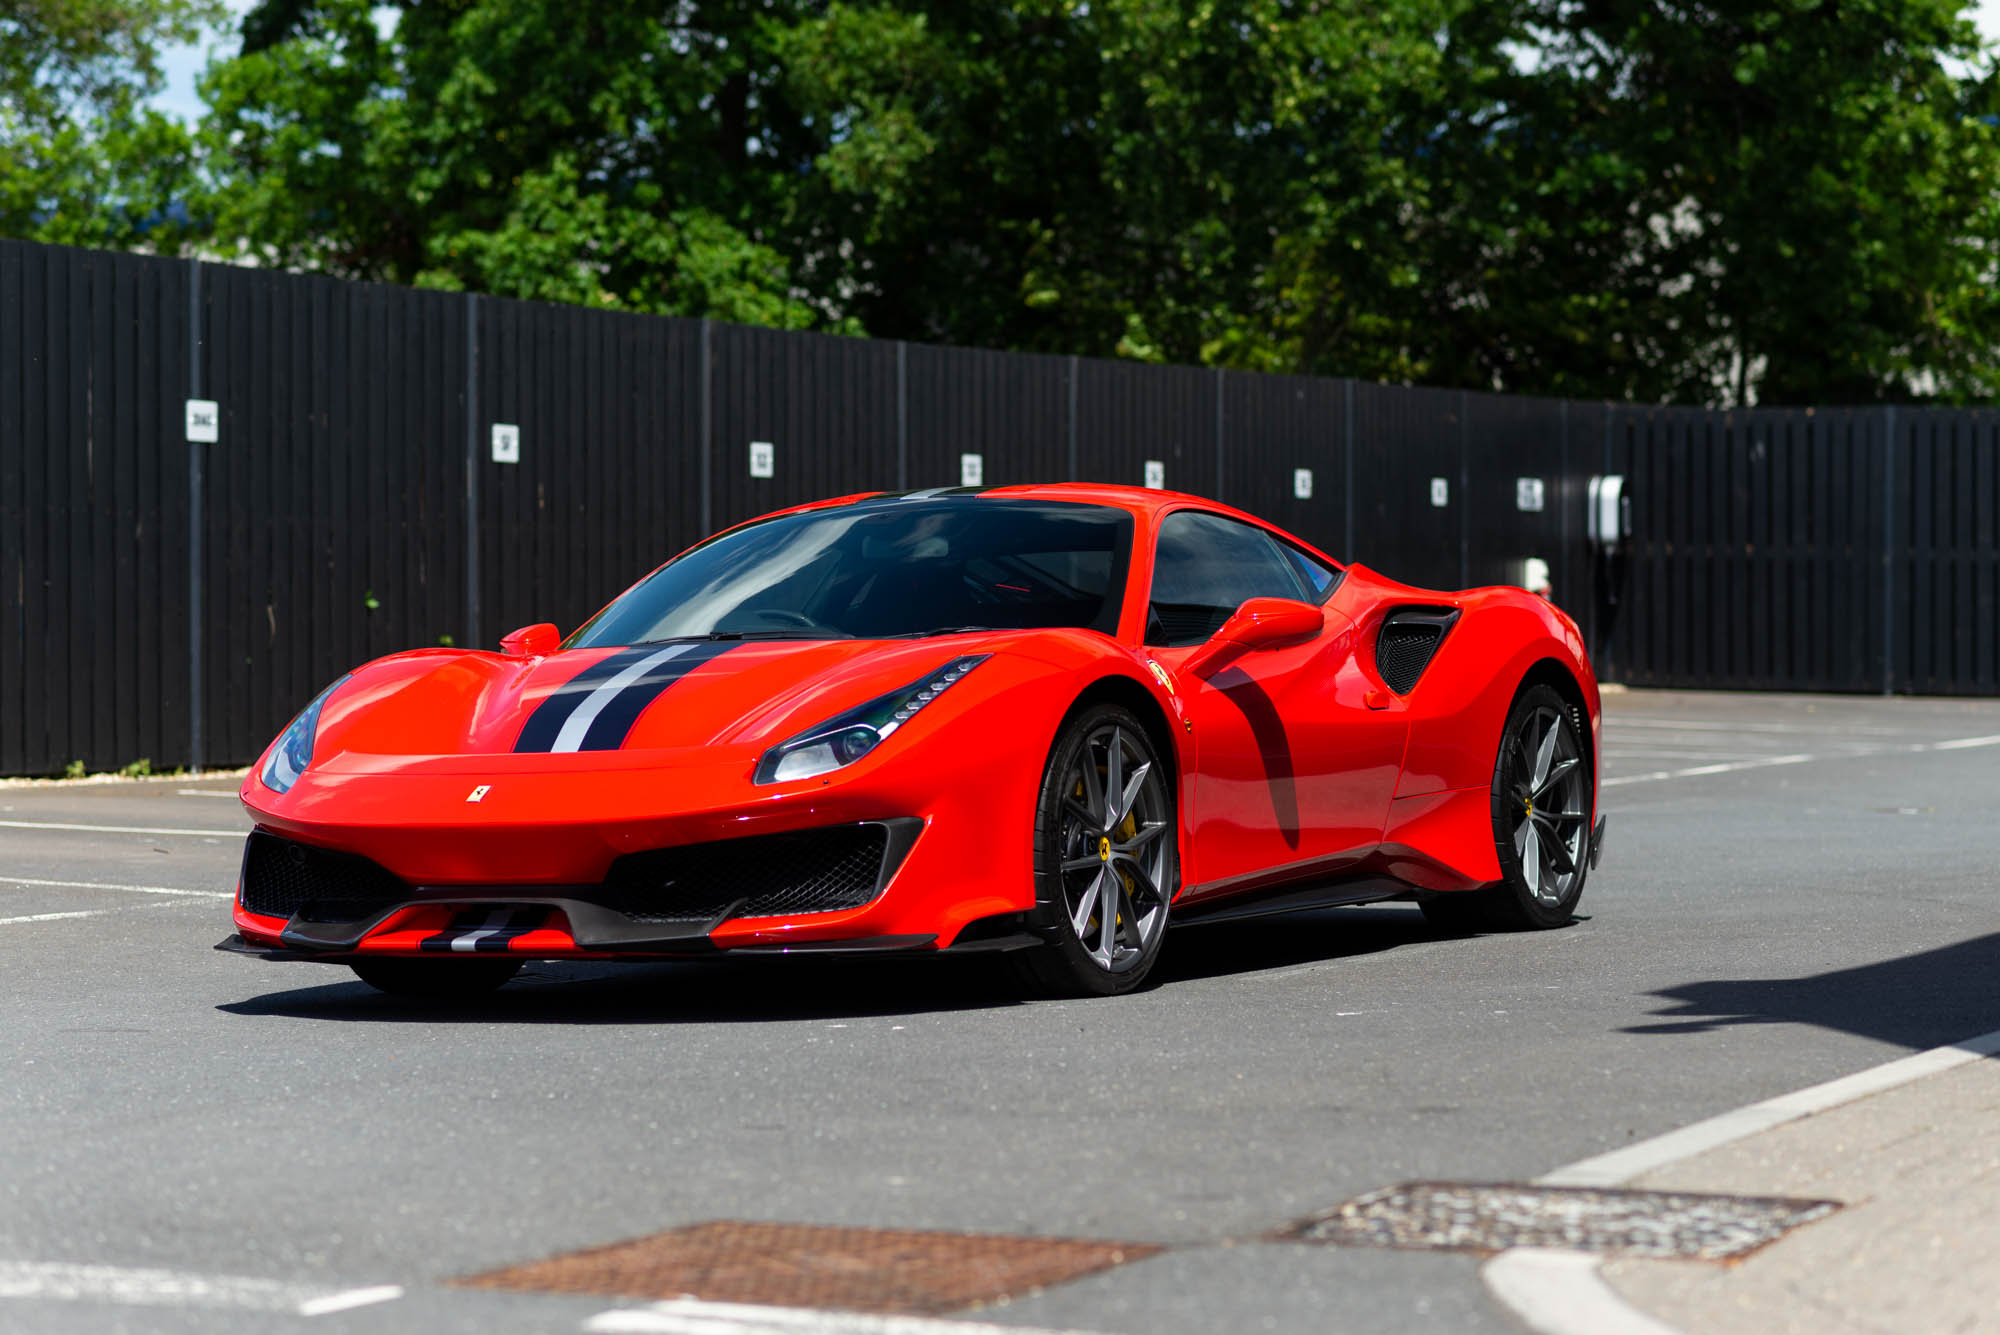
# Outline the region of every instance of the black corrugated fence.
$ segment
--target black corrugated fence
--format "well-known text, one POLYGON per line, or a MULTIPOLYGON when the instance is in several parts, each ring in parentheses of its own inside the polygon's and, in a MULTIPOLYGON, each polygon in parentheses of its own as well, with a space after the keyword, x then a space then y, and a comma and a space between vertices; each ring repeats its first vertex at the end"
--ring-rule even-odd
POLYGON ((713 529, 794 502, 864 490, 1074 479, 1151 483, 1228 500, 1408 582, 1447 587, 1519 580, 1526 557, 1548 562, 1555 598, 1582 622, 1604 677, 1644 685, 1986 694, 1999 690, 2000 414, 1936 409, 1708 410, 1622 406, 860 340, 612 313, 0 240, 0 772, 244 763, 331 676, 368 657, 421 644, 480 644, 537 619, 572 627, 646 569, 713 529), (1633 537, 1609 555, 1585 541, 1584 504, 1591 476, 1626 476, 1633 537), (214 442, 190 441, 188 400, 215 402, 214 442))

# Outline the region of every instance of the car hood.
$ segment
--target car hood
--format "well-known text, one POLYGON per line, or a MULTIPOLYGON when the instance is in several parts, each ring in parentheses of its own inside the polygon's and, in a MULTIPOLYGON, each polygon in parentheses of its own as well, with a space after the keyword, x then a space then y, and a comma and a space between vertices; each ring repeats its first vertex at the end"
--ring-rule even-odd
POLYGON ((1009 651, 1033 653, 1033 631, 967 633, 912 641, 749 641, 693 642, 561 651, 537 658, 452 650, 420 650, 383 659, 358 670, 326 700, 314 750, 314 767, 336 771, 374 770, 395 759, 516 756, 556 763, 647 763, 665 760, 664 752, 714 753, 716 748, 762 747, 908 683, 961 656, 1009 651))

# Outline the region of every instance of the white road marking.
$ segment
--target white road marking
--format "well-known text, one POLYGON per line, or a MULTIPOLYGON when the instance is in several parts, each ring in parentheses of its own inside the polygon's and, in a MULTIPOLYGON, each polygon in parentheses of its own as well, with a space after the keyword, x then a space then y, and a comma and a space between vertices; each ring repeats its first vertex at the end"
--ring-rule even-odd
POLYGON ((615 1309, 591 1317, 582 1328, 593 1335, 1086 1335, 1076 1331, 1054 1332, 1045 1329, 921 1317, 872 1315, 817 1309, 804 1309, 712 1302, 683 1298, 636 1308, 615 1309))
POLYGON ((109 910, 95 910, 91 911, 76 911, 54 912, 0 918, 1 926, 100 916, 107 914, 109 910))
POLYGON ((307 1317, 319 1316, 395 1300, 403 1296, 404 1290, 401 1286, 385 1285, 351 1290, 301 1302, 296 1309, 299 1315, 307 1317))
POLYGON ((0 827, 27 829, 167 835, 205 836, 223 838, 240 838, 249 833, 247 829, 234 829, 151 827, 13 820, 0 820, 0 827))
POLYGON ((236 1276, 210 1276, 162 1269, 86 1264, 0 1261, 0 1298, 52 1301, 88 1301, 137 1306, 158 1306, 283 1312, 310 1316, 401 1296, 401 1289, 377 1288, 336 1292, 292 1283, 236 1276))
POLYGON ((1964 738, 1930 744, 1927 749, 1940 751, 1947 750, 1968 749, 1996 745, 2000 745, 2000 735, 1964 738))
MULTIPOLYGON (((1716 774, 1765 767, 1811 763, 1828 757, 1808 754, 1757 758, 1725 763, 1610 777, 1602 780, 1599 787, 1606 787, 1716 774)), ((1961 750, 2000 745, 2000 734, 1922 743, 1911 743, 1893 747, 1865 747, 1842 752, 1838 758, 1849 759, 1900 752, 1919 753, 1961 750)))
POLYGON ((233 899, 235 892, 145 885, 138 885, 0 876, 0 884, 116 891, 157 895, 233 899))
POLYGON ((229 799, 233 800, 238 798, 237 790, 207 790, 182 788, 176 791, 179 796, 209 798, 229 799))
MULTIPOLYGON (((1724 1113, 1635 1144, 1578 1161, 1535 1179, 1541 1185, 1603 1188, 1615 1186, 1767 1130, 1975 1061, 2000 1055, 2000 1029, 1724 1113)), ((1482 1266, 1482 1278, 1495 1298, 1540 1335, 1677 1335, 1674 1329, 1628 1306, 1600 1277, 1598 1255, 1557 1249, 1510 1249, 1482 1266)))
POLYGON ((1602 780, 1600 786, 1607 787, 1636 783, 1730 772, 1766 767, 1792 765, 1810 762, 1818 758, 1811 755, 1799 754, 1700 766, 1668 771, 1657 771, 1634 775, 1616 776, 1602 780))
POLYGON ((1604 719, 1605 730, 1612 731, 1627 728, 1675 731, 1784 734, 1789 733, 1837 733, 1841 735, 1865 734, 1887 736, 1906 735, 1906 729, 1890 726, 1871 726, 1836 723, 1830 720, 1823 724, 1747 723, 1704 720, 1677 720, 1619 717, 1604 719))

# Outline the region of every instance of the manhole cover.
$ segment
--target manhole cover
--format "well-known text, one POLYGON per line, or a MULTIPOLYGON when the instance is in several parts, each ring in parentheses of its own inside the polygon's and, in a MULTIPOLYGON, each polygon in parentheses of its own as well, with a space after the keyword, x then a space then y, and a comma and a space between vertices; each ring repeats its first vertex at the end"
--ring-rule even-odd
POLYGON ((688 1296, 719 1302, 836 1309, 881 1314, 934 1315, 1016 1296, 1151 1255, 1162 1249, 1148 1244, 730 1221, 715 1221, 453 1281, 464 1286, 660 1299, 688 1296))
POLYGON ((1544 1247, 1647 1258, 1717 1260, 1741 1256, 1839 1208, 1836 1201, 1666 1192, 1489 1184, 1420 1182, 1402 1184, 1365 1195, 1308 1220, 1288 1233, 1294 1239, 1338 1245, 1493 1252, 1513 1247, 1544 1247))

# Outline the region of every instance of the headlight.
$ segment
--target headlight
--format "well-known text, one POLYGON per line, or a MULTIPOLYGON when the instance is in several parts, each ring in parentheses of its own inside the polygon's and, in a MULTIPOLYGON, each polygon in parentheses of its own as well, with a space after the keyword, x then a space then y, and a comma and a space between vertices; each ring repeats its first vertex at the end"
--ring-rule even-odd
POLYGON ((261 772, 261 780, 267 788, 279 793, 287 792, 311 762, 319 715, 325 701, 352 674, 343 674, 310 702, 279 736, 261 772))
POLYGON ((767 784, 809 778, 847 766, 862 758, 950 686, 991 655, 975 655, 955 659, 921 679, 828 720, 769 749, 761 759, 754 776, 754 783, 767 784))

